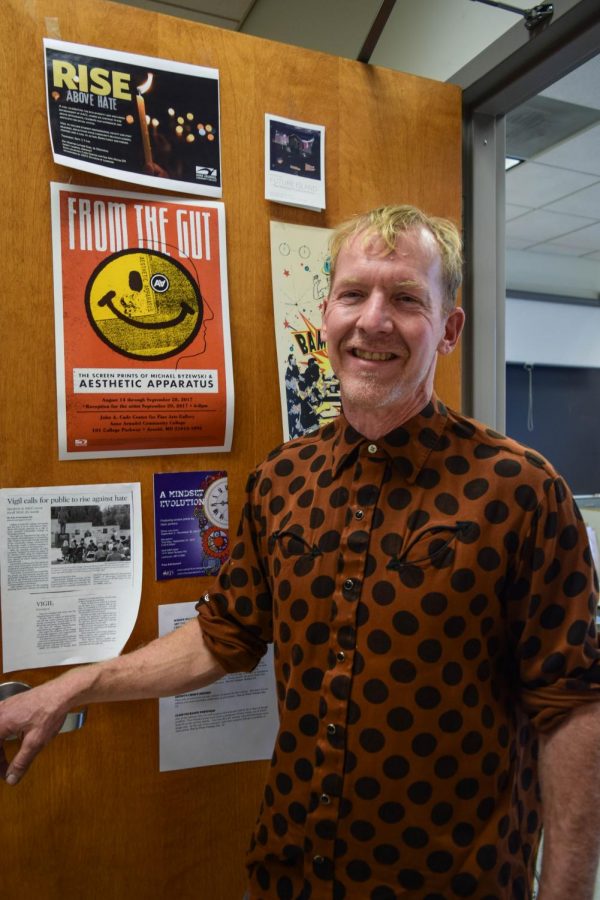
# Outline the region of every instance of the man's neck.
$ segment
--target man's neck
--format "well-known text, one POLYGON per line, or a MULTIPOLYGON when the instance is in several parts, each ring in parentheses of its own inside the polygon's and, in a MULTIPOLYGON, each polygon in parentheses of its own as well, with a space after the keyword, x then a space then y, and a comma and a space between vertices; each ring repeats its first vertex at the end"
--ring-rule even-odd
POLYGON ((420 395, 401 405, 395 405, 391 407, 368 409, 351 405, 347 407, 342 394, 342 406, 345 418, 353 428, 369 440, 377 440, 399 427, 418 414, 427 404, 431 398, 431 394, 428 396, 420 395))

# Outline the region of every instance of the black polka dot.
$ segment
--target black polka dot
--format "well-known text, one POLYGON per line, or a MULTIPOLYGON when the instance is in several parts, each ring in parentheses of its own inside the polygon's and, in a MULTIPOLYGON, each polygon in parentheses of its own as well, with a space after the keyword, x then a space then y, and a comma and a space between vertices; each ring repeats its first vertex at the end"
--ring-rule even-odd
POLYGON ((440 802, 434 806, 431 812, 431 821, 438 826, 444 826, 450 821, 454 813, 452 805, 446 802, 440 802))
POLYGON ((455 455, 447 458, 444 463, 449 472, 454 475, 463 475, 471 469, 468 461, 462 456, 455 455))
POLYGON ((452 495, 446 492, 444 492, 437 495, 434 502, 437 509, 444 514, 452 516, 456 514, 459 508, 458 500, 452 495))
POLYGON ((437 740, 432 734, 424 732, 415 736, 411 744, 413 751, 417 756, 426 757, 432 754, 435 750, 437 746, 437 740))
POLYGON ((401 869, 398 874, 398 881, 401 886, 407 889, 419 890, 424 884, 424 876, 416 870, 408 869, 401 869))
POLYGON ((395 614, 392 621, 394 627, 400 634, 407 635, 413 635, 418 631, 419 623, 416 617, 412 613, 405 611, 400 611, 395 614))
POLYGON ((441 695, 438 689, 432 686, 423 686, 416 691, 415 700, 418 706, 423 709, 432 709, 439 705, 441 701, 441 695))
POLYGON ((428 869, 435 873, 445 873, 451 868, 454 862, 453 855, 446 851, 434 851, 428 855, 426 862, 428 869))
POLYGON ((549 604, 542 612, 540 616, 540 623, 544 629, 552 629, 560 627, 565 617, 565 610, 560 606, 556 604, 549 604))
POLYGON ((367 881, 371 875, 371 868, 365 861, 359 860, 352 860, 346 867, 346 871, 349 877, 352 881, 361 883, 367 881))
POLYGON ((397 755, 386 758, 383 764, 383 769, 384 773, 388 778, 396 780, 397 779, 404 778, 408 773, 410 769, 408 761, 404 757, 397 755))
POLYGON ((419 827, 412 826, 403 830, 401 834, 402 839, 405 844, 412 849, 423 849, 429 842, 429 837, 426 831, 419 827))
POLYGON ((485 508, 484 514, 488 522, 492 524, 501 524, 508 518, 509 512, 508 506, 502 500, 495 500, 488 503, 485 508))
POLYGON ((460 897, 471 897, 477 889, 478 883, 477 879, 471 873, 459 873, 452 878, 451 883, 452 890, 460 897))
POLYGON ((406 707, 397 707, 391 710, 390 710, 387 716, 387 723, 392 730, 399 732, 405 731, 411 728, 413 723, 413 715, 406 707))
POLYGON ((389 695, 389 690, 386 684, 380 679, 369 679, 363 687, 363 694, 369 703, 379 704, 385 702, 389 695))
POLYGON ((385 737, 378 729, 372 728, 367 728, 360 732, 359 739, 359 743, 364 750, 371 753, 379 752, 385 746, 385 737))
POLYGON ((432 793, 432 787, 430 783, 426 781, 418 781, 413 783, 408 787, 407 794, 410 800, 414 803, 420 805, 427 803, 431 797, 432 793))
POLYGON ((515 489, 515 500, 520 507, 526 511, 532 511, 536 508, 538 501, 536 493, 530 485, 521 485, 515 489))
POLYGON ((320 645, 327 642, 329 639, 330 633, 330 629, 328 625, 322 622, 317 622, 310 624, 306 631, 306 637, 309 643, 313 645, 320 645))
POLYGON ((587 589, 588 583, 586 576, 580 572, 573 572, 567 577, 563 583, 563 590, 566 596, 570 598, 575 597, 583 591, 587 589))
POLYGON ((392 662, 390 666, 390 672, 393 678, 400 683, 409 683, 415 680, 417 672, 416 667, 410 661, 403 659, 397 659, 392 662))
POLYGON ((381 790, 381 787, 378 781, 374 778, 365 776, 360 778, 356 781, 355 788, 356 794, 361 798, 367 800, 375 799, 379 794, 381 790))
POLYGON ((463 493, 468 499, 475 500, 483 496, 489 490, 489 482, 483 478, 477 478, 466 483, 463 489, 463 493))
POLYGON ((392 509, 401 510, 407 507, 412 500, 412 495, 410 491, 402 488, 398 488, 391 491, 388 496, 388 503, 392 509))
POLYGON ((425 662, 434 663, 438 661, 442 654, 442 648, 440 642, 434 639, 428 639, 421 642, 420 643, 417 648, 417 652, 420 659, 425 662))
POLYGON ((497 462, 494 466, 494 470, 500 477, 515 477, 521 472, 522 468, 521 464, 518 461, 510 459, 504 459, 497 462))
POLYGON ((355 839, 359 841, 371 841, 376 832, 374 826, 369 822, 365 820, 355 820, 350 827, 350 832, 355 839))

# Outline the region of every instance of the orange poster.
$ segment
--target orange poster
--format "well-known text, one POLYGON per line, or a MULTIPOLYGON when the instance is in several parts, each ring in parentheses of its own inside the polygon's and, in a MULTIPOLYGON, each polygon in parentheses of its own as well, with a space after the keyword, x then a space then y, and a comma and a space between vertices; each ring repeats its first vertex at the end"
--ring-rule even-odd
POLYGON ((233 387, 227 285, 224 205, 218 202, 95 189, 53 183, 51 187, 54 273, 59 459, 90 458, 230 450, 233 419, 233 387))

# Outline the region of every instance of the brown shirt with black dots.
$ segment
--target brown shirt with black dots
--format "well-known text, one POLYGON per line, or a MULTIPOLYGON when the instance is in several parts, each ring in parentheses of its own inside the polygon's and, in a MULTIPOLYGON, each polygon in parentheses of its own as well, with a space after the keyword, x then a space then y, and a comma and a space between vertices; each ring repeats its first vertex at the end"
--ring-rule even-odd
POLYGON ((541 826, 536 731, 550 729, 576 704, 600 698, 600 654, 595 626, 597 584, 583 522, 568 489, 547 461, 513 441, 451 411, 435 397, 420 414, 375 443, 363 438, 342 416, 315 434, 284 444, 251 475, 240 528, 215 589, 197 605, 206 643, 228 671, 252 669, 273 640, 281 726, 249 854, 251 900, 428 900, 529 898, 541 826))

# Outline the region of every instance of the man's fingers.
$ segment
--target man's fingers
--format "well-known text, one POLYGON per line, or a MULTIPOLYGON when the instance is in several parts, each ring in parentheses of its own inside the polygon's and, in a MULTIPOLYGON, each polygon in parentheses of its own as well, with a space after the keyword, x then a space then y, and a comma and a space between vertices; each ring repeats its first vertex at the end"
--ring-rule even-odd
POLYGON ((0 778, 5 779, 6 777, 8 767, 8 763, 4 752, 4 748, 2 743, 0 743, 0 778))
POLYGON ((30 734, 24 736, 23 740, 19 749, 7 767, 4 777, 7 784, 14 785, 18 783, 26 773, 34 759, 47 743, 37 740, 30 734))

